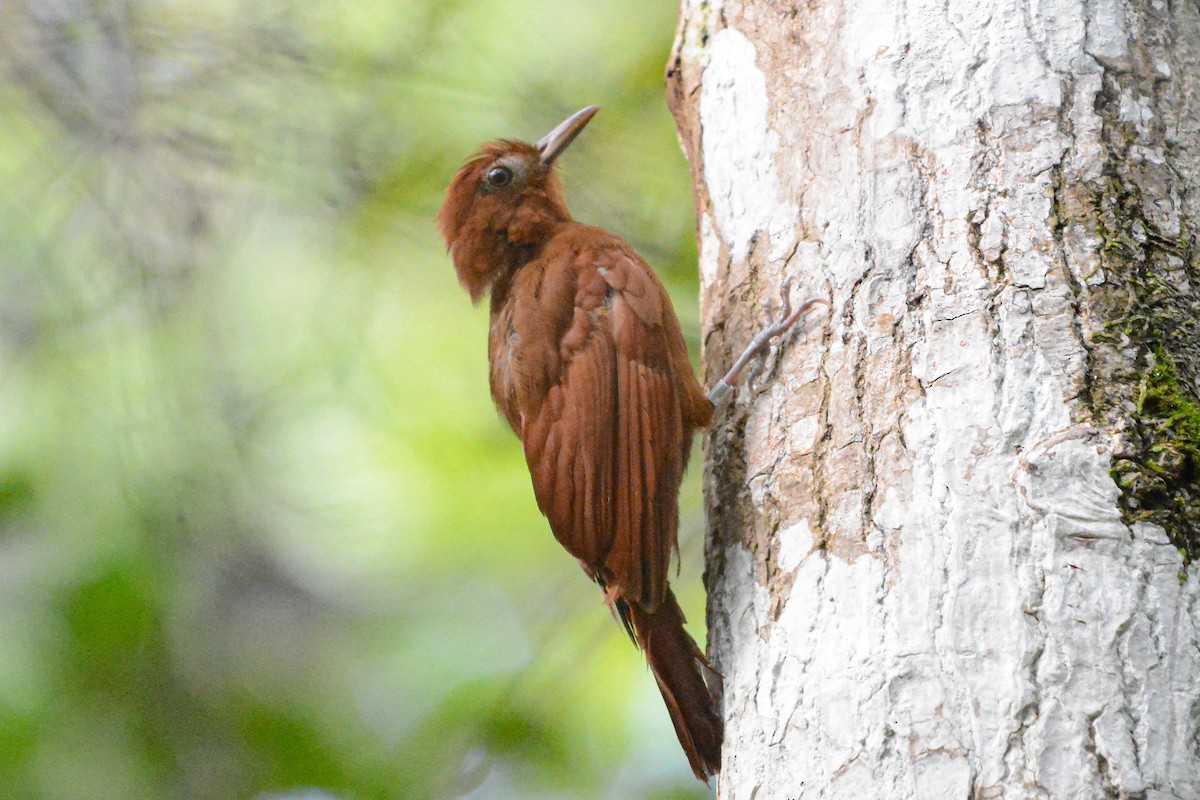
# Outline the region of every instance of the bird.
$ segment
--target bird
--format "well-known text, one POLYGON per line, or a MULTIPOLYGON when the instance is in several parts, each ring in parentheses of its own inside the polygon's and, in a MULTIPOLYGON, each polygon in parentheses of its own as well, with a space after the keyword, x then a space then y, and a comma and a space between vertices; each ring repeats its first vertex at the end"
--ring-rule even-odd
POLYGON ((783 318, 756 338, 709 398, 693 373, 680 325, 665 288, 643 258, 617 234, 576 221, 569 212, 555 162, 600 109, 589 105, 566 119, 535 144, 506 138, 485 144, 454 174, 437 219, 459 282, 475 304, 489 294, 489 390, 502 417, 521 442, 537 505, 557 540, 599 586, 609 607, 648 662, 692 771, 702 782, 719 773, 724 725, 718 699, 720 679, 684 626, 685 618, 669 582, 669 563, 677 547, 678 495, 694 434, 711 422, 715 408, 747 362, 816 300, 791 313, 785 288, 783 318))

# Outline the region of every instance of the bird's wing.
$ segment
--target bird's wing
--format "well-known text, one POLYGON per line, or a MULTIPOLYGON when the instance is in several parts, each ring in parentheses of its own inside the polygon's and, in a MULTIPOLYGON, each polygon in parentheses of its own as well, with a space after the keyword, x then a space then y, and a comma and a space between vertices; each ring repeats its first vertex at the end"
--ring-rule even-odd
POLYGON ((522 438, 537 500, 557 539, 606 586, 651 611, 663 600, 678 523, 678 494, 694 424, 685 421, 683 404, 691 387, 683 385, 673 355, 683 351, 681 335, 664 289, 633 249, 613 237, 576 254, 577 278, 575 312, 561 340, 562 369, 535 415, 525 422, 522 438))

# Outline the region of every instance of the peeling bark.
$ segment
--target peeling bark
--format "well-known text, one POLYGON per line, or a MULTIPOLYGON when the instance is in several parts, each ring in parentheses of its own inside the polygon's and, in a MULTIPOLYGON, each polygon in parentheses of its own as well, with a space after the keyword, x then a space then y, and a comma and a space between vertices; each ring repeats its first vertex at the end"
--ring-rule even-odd
POLYGON ((719 792, 721 798, 1200 798, 1200 501, 1200 257, 1194 244, 1200 219, 1200 4, 1176 2, 1046 0, 1035 4, 874 0, 780 3, 683 1, 667 89, 696 185, 706 372, 718 377, 763 319, 758 305, 789 275, 833 307, 790 339, 715 422, 706 445, 711 657, 725 679, 726 748, 719 792))

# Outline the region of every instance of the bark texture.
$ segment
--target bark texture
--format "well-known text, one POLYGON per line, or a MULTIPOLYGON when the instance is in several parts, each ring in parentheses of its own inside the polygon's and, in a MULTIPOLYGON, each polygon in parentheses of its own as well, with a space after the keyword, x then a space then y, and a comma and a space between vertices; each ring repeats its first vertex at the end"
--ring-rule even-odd
POLYGON ((1200 5, 1195 2, 832 0, 801 2, 683 0, 675 52, 668 71, 669 96, 696 182, 706 368, 711 383, 763 320, 759 305, 789 275, 833 307, 811 321, 715 421, 707 445, 711 657, 725 679, 726 746, 719 795, 724 798, 1200 798, 1200 575, 1190 559, 1200 553, 1199 262, 1194 242, 1200 216, 1200 5))

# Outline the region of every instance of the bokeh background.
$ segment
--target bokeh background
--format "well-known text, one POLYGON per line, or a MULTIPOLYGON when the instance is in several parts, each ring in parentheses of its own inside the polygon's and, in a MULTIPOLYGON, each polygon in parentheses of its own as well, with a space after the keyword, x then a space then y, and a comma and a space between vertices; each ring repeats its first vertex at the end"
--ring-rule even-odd
MULTIPOLYGON (((433 220, 456 166, 486 138, 535 138, 586 103, 604 109, 560 163, 576 216, 619 232, 647 257, 672 291, 693 351, 697 347, 694 223, 688 175, 663 98, 663 73, 674 29, 674 2, 633 0, 0 0, 0 797, 39 800, 305 798, 697 798, 711 795, 690 776, 651 676, 573 560, 561 551, 537 512, 518 445, 492 409, 485 380, 486 309, 473 307, 457 285, 433 220)), ((698 468, 684 489, 681 592, 696 635, 703 636, 698 468)))

